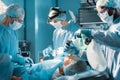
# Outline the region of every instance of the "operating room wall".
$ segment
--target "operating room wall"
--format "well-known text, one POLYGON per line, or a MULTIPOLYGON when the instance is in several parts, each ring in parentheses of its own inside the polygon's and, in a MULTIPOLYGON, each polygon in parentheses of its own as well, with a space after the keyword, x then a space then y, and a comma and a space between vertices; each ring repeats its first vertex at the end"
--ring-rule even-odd
POLYGON ((30 55, 34 61, 35 57, 35 48, 36 48, 35 44, 36 40, 35 31, 35 1, 33 0, 24 0, 25 9, 26 13, 25 20, 25 40, 29 41, 31 43, 30 48, 31 55, 30 55))
MULTIPOLYGON (((1 0, 1 2, 3 2, 7 8, 10 4, 16 3, 14 4, 18 4, 21 5, 24 9, 24 0, 1 0)), ((19 40, 23 40, 24 38, 24 23, 22 27, 22 28, 17 31, 18 32, 19 40)), ((4 14, 0 14, 0 20, 2 20, 3 19, 5 15, 4 14)), ((1 5, 1 7, 2 7, 2 6, 1 5)))
POLYGON ((78 12, 79 7, 80 9, 80 2, 84 0, 58 0, 58 6, 62 8, 64 10, 66 10, 67 14, 67 20, 70 20, 71 18, 68 11, 70 10, 74 12, 74 13, 77 18, 78 12))
POLYGON ((38 57, 40 52, 42 52, 42 50, 46 48, 50 45, 52 45, 52 36, 54 28, 49 24, 47 23, 48 17, 48 15, 50 7, 54 6, 55 1, 53 0, 36 0, 35 3, 36 4, 35 11, 35 25, 37 29, 36 29, 38 33, 37 36, 37 44, 36 42, 37 46, 36 44, 37 49, 36 52, 37 55, 36 56, 37 60, 40 58, 38 57), (44 5, 43 3, 44 1, 44 5))
POLYGON ((48 15, 49 10, 51 6, 54 6, 54 0, 25 0, 24 4, 25 3, 26 16, 25 20, 26 30, 26 40, 30 42, 31 42, 31 56, 34 61, 34 62, 38 62, 39 60, 39 53, 43 51, 42 50, 49 46, 50 45, 52 45, 52 35, 54 28, 50 25, 47 23, 48 15))

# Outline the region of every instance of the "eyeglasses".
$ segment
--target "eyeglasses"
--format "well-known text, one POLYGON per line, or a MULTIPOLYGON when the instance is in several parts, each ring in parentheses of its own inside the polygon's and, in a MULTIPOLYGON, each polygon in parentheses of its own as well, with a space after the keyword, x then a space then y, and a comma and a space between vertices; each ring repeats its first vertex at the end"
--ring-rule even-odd
POLYGON ((101 7, 101 11, 100 9, 99 13, 103 13, 107 11, 109 16, 113 15, 114 13, 115 8, 107 7, 101 7))
POLYGON ((19 23, 23 23, 23 20, 19 18, 15 21, 18 21, 19 23))
POLYGON ((12 17, 10 18, 14 21, 20 22, 18 23, 23 23, 23 19, 21 18, 12 17))
POLYGON ((108 9, 104 7, 105 8, 101 7, 101 10, 100 8, 99 13, 103 13, 107 11, 108 11, 108 9))
POLYGON ((52 22, 55 23, 61 20, 56 20, 52 19, 54 20, 48 20, 48 23, 52 22))

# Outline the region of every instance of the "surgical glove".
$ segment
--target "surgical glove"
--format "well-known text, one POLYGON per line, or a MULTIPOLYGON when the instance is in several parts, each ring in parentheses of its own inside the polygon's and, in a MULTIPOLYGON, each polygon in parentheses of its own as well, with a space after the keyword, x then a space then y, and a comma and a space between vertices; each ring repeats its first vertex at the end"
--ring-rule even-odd
POLYGON ((47 48, 43 50, 43 59, 47 59, 45 58, 49 59, 53 59, 52 51, 53 51, 50 45, 48 48, 47 46, 47 48))
POLYGON ((64 47, 59 47, 58 49, 54 50, 53 49, 53 54, 54 58, 58 57, 56 58, 61 57, 67 56, 66 55, 66 53, 64 51, 64 47))
POLYGON ((12 61, 21 65, 25 65, 25 61, 24 57, 20 56, 22 55, 16 54, 12 56, 12 61))
POLYGON ((67 42, 64 48, 64 52, 77 56, 79 53, 79 51, 73 43, 72 41, 67 41, 67 42))
POLYGON ((75 38, 72 40, 76 47, 80 50, 86 50, 93 37, 92 38, 91 31, 92 30, 83 30, 79 31, 81 33, 77 34, 76 34, 75 38))
POLYGON ((26 69, 27 69, 31 68, 32 64, 34 64, 33 60, 29 57, 25 57, 25 60, 26 64, 25 65, 26 69))
POLYGON ((104 30, 108 30, 109 28, 110 27, 106 24, 102 24, 100 25, 103 31, 104 30))
POLYGON ((82 31, 81 29, 81 34, 83 34, 88 37, 91 36, 91 30, 87 30, 83 29, 82 31))
POLYGON ((76 23, 76 17, 73 12, 74 11, 69 10, 69 13, 74 23, 76 23))

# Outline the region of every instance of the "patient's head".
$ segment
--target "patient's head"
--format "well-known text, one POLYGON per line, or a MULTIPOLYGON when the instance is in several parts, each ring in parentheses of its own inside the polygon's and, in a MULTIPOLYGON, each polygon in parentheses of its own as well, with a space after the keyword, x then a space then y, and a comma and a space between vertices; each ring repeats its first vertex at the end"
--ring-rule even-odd
POLYGON ((64 65, 63 66, 59 68, 59 72, 64 75, 74 75, 75 73, 79 73, 83 72, 87 70, 87 65, 84 61, 77 59, 79 58, 74 57, 71 55, 69 56, 67 56, 64 60, 64 65))
POLYGON ((70 63, 70 64, 64 67, 64 74, 67 75, 74 75, 75 73, 79 73, 83 72, 87 70, 86 66, 87 68, 87 66, 85 62, 80 60, 76 60, 78 61, 74 61, 70 63))

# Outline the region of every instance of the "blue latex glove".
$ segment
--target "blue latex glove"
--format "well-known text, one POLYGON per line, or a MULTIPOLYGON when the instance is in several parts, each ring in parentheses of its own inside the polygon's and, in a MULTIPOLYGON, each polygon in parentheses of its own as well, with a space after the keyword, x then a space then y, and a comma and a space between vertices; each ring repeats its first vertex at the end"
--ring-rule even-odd
POLYGON ((25 61, 24 57, 20 56, 22 55, 16 54, 12 56, 12 61, 21 65, 25 65, 25 61))
POLYGON ((66 52, 70 54, 75 55, 77 56, 79 53, 79 51, 73 43, 72 41, 67 41, 66 46, 65 44, 64 52, 66 52))
POLYGON ((52 50, 52 48, 50 46, 48 47, 47 48, 43 50, 43 58, 44 60, 49 59, 53 59, 52 50))

